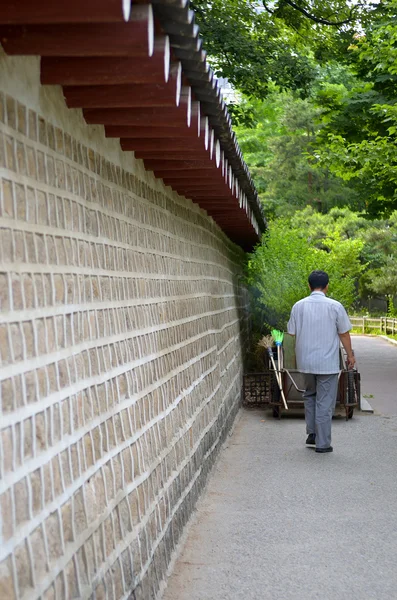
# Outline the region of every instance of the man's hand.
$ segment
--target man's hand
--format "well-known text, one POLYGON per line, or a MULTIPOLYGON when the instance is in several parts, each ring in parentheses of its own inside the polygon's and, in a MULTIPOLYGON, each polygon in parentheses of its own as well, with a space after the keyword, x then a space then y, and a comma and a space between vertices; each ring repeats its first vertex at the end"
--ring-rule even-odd
POLYGON ((348 366, 349 369, 353 369, 354 366, 356 362, 353 352, 351 342, 351 338, 349 332, 347 332, 339 334, 339 337, 345 350, 347 354, 347 358, 348 366))
POLYGON ((350 355, 347 356, 348 369, 353 369, 356 363, 356 361, 354 355, 352 354, 352 355, 348 356, 350 355))

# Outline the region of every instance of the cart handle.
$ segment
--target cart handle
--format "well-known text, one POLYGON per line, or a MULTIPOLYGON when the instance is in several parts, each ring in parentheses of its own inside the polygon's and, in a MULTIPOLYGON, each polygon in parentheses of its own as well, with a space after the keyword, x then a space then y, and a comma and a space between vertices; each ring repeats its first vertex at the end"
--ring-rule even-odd
POLYGON ((306 391, 299 388, 298 387, 291 374, 288 369, 283 368, 285 369, 284 370, 287 374, 292 382, 295 388, 298 392, 303 393, 306 391))

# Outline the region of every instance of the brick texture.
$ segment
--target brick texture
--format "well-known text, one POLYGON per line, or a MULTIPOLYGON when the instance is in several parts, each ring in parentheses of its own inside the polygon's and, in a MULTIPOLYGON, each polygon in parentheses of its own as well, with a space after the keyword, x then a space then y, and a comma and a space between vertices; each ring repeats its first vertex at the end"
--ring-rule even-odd
POLYGON ((232 423, 240 401, 242 371, 241 350, 247 326, 245 292, 240 285, 241 253, 197 206, 173 193, 149 173, 131 171, 107 158, 105 138, 102 153, 72 135, 6 91, 0 94, 0 509, 0 598, 12 599, 147 599, 156 596, 175 548, 223 439, 232 423))

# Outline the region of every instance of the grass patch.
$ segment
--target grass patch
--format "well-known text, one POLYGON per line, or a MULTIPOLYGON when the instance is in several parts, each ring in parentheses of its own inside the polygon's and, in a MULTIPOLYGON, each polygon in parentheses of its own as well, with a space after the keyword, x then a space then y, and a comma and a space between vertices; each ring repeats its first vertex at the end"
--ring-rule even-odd
POLYGON ((378 329, 367 328, 366 327, 364 332, 363 333, 362 327, 353 327, 350 332, 350 333, 355 334, 367 334, 377 336, 381 335, 385 335, 389 338, 397 341, 397 334, 392 335, 394 334, 389 333, 385 334, 386 333, 378 329))
POLYGON ((350 332, 350 333, 355 334, 363 334, 382 335, 383 333, 378 329, 368 328, 366 327, 363 333, 363 327, 353 327, 350 332))

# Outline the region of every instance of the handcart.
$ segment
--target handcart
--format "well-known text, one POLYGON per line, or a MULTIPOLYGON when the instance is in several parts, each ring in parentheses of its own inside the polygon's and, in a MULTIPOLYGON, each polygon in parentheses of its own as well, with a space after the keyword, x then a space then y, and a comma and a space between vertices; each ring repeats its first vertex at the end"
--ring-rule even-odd
MULTIPOLYGON (((272 408, 274 418, 280 418, 285 408, 278 380, 281 381, 281 386, 288 408, 303 408, 304 402, 302 395, 304 391, 304 375, 296 369, 294 346, 294 338, 286 334, 281 353, 273 352, 273 362, 266 356, 264 360, 270 374, 268 397, 268 403, 272 408)), ((360 372, 356 369, 348 369, 346 352, 340 344, 340 366, 336 406, 344 409, 347 420, 352 418, 355 408, 360 406, 360 372)))

